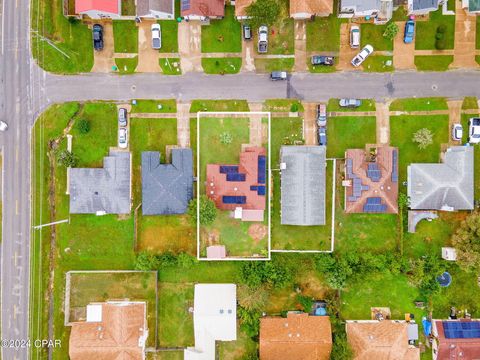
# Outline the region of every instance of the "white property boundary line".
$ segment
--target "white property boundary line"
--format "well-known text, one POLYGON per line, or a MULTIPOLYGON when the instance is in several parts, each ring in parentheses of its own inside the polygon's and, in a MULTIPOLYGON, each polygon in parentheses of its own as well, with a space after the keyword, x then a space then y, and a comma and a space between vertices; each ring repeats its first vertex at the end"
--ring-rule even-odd
POLYGON ((232 112, 228 111, 222 112, 223 111, 204 112, 197 112, 197 190, 197 197, 196 195, 197 203, 197 259, 200 261, 267 261, 271 260, 271 190, 273 192, 271 180, 271 112, 262 112, 264 111, 256 112, 232 112), (262 115, 267 116, 268 120, 268 197, 267 201, 268 213, 268 257, 228 257, 221 259, 209 259, 205 257, 200 257, 200 191, 201 174, 200 167, 200 119, 203 115, 217 117, 217 115, 235 115, 235 117, 242 115, 262 115))

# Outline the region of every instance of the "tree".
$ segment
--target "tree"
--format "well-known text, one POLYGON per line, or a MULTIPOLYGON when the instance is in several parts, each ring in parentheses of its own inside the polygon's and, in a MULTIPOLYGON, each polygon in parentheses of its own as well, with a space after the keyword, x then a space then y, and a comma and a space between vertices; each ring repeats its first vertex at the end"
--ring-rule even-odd
POLYGON ((220 143, 224 145, 226 145, 231 144, 233 140, 233 136, 228 132, 224 132, 220 134, 220 143))
POLYGON ((390 40, 393 40, 399 31, 399 28, 395 22, 389 22, 382 36, 390 40))
POLYGON ((183 268, 188 269, 192 267, 197 263, 197 261, 196 257, 193 256, 186 253, 181 253, 177 256, 176 260, 178 265, 179 266, 183 268))
POLYGON ((422 128, 415 132, 413 136, 412 141, 418 144, 419 149, 424 149, 433 143, 433 135, 431 131, 427 128, 422 128))
POLYGON ((333 337, 333 345, 331 354, 329 359, 342 360, 349 360, 353 358, 353 353, 351 348, 349 344, 345 333, 336 333, 333 337))
POLYGON ((87 134, 90 130, 90 124, 88 120, 84 119, 80 119, 77 124, 77 128, 80 133, 83 134, 87 134))
MULTIPOLYGON (((206 226, 210 225, 216 220, 217 210, 214 202, 205 195, 201 195, 200 198, 200 211, 199 209, 200 217, 200 224, 206 226)), ((193 223, 196 224, 197 222, 197 199, 192 199, 189 204, 188 213, 193 223)))
POLYGON ((476 271, 480 270, 480 212, 477 211, 469 215, 461 224, 451 239, 457 253, 457 262, 462 268, 468 271, 476 271))
POLYGON ((278 0, 258 0, 249 5, 246 9, 246 13, 250 18, 250 22, 253 27, 256 28, 262 25, 266 25, 269 26, 275 23, 278 18, 280 14, 280 6, 278 0))
POLYGON ((237 310, 237 315, 240 320, 241 328, 249 337, 254 338, 258 336, 260 327, 260 323, 261 311, 256 311, 248 310, 240 306, 239 306, 237 310))
POLYGON ((57 153, 57 162, 58 164, 68 168, 69 167, 75 167, 78 163, 78 158, 71 152, 65 149, 66 150, 62 150, 57 153))
POLYGON ((291 274, 285 265, 281 263, 272 260, 269 262, 245 262, 240 269, 240 282, 253 289, 256 289, 263 285, 270 287, 280 288, 287 284, 291 279, 291 274))
POLYGON ((298 112, 299 108, 299 106, 297 102, 294 103, 293 102, 290 108, 290 112, 294 113, 298 112))

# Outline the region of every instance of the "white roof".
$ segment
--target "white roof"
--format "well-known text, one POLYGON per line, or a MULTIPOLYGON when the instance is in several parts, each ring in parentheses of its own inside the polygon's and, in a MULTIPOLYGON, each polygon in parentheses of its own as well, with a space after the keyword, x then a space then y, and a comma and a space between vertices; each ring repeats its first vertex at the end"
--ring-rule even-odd
POLYGON ((194 307, 194 324, 195 348, 187 348, 184 352, 184 360, 215 360, 215 341, 231 341, 236 340, 236 284, 195 284, 194 307))
POLYGON ((101 322, 102 320, 102 305, 100 304, 89 304, 91 305, 87 305, 86 309, 87 317, 86 321, 89 322, 101 322))

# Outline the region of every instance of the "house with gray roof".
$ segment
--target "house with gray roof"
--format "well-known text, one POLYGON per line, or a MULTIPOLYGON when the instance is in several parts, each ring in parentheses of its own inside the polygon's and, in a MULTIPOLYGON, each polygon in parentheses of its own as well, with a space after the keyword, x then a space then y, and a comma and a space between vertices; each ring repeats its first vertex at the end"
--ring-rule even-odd
POLYGON ((183 214, 187 211, 189 202, 193 197, 193 158, 191 149, 183 148, 172 149, 171 155, 172 159, 171 164, 162 164, 160 161, 160 152, 142 152, 142 215, 160 215, 183 214))
POLYGON ((159 19, 175 19, 174 10, 174 0, 136 0, 136 9, 137 17, 141 17, 159 19))
POLYGON ((282 146, 280 152, 281 188, 281 224, 286 225, 298 225, 302 226, 325 225, 325 208, 326 166, 326 146, 282 146))
POLYGON ((369 16, 369 17, 373 18, 375 24, 384 24, 389 21, 392 17, 394 5, 393 0, 340 0, 338 15, 339 18, 361 18, 369 16))
POLYGON ((131 156, 129 152, 111 150, 108 156, 104 157, 104 163, 103 168, 69 168, 69 176, 70 210, 70 214, 129 214, 131 210, 131 156))
MULTIPOLYGON (((432 11, 436 11, 441 3, 443 3, 443 1, 435 0, 408 0, 408 14, 417 15, 425 15, 431 12, 432 11)), ((455 0, 450 0, 453 1, 455 0)))
POLYGON ((480 14, 480 0, 462 0, 462 8, 469 10, 467 11, 474 14, 480 14))
POLYGON ((473 147, 465 146, 454 146, 447 149, 443 156, 443 162, 435 164, 426 163, 422 164, 412 164, 407 168, 408 196, 410 200, 410 208, 413 210, 443 210, 447 211, 466 210, 472 210, 474 207, 474 151, 473 147))

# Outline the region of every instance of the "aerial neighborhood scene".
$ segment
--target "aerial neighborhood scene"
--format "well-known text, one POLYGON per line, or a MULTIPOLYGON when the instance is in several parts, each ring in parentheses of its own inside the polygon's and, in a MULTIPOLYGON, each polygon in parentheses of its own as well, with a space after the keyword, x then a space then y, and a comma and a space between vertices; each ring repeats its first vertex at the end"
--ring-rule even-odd
POLYGON ((1 4, 0 100, 1 228, 0 263, 0 359, 18 360, 480 360, 480 0, 17 0, 1 4))

